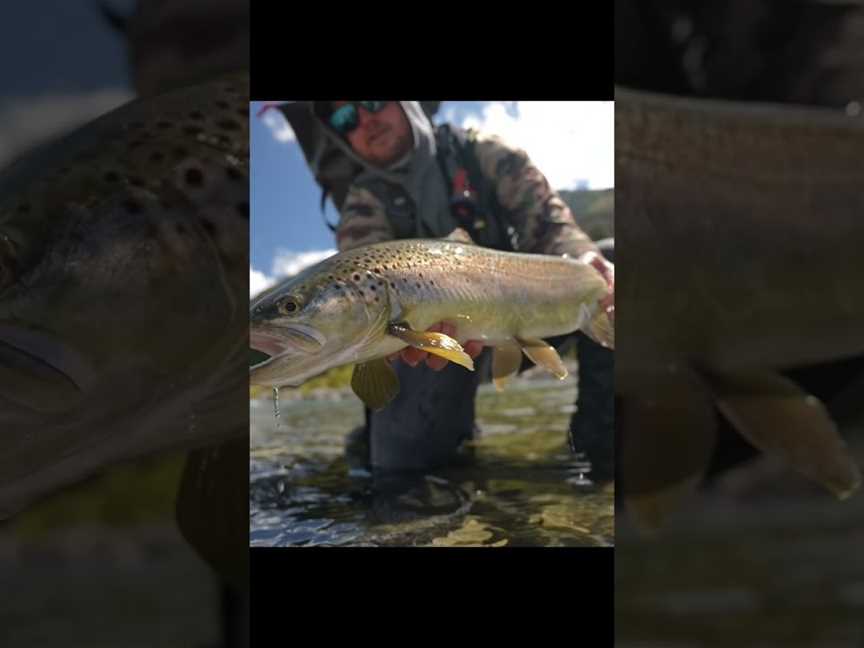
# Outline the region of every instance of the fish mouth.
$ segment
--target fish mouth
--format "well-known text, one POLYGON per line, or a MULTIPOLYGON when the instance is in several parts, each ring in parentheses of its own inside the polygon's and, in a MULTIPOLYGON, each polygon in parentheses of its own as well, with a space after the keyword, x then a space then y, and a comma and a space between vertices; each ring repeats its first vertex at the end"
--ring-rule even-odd
POLYGON ((291 353, 312 354, 317 353, 324 345, 326 340, 322 334, 311 327, 299 324, 286 327, 279 327, 278 332, 254 330, 250 331, 250 345, 252 352, 250 358, 250 368, 256 368, 291 353))
POLYGON ((79 401, 95 382, 96 372, 90 363, 79 353, 50 334, 7 322, 0 322, 0 396, 31 409, 42 411, 56 411, 64 409, 79 401))

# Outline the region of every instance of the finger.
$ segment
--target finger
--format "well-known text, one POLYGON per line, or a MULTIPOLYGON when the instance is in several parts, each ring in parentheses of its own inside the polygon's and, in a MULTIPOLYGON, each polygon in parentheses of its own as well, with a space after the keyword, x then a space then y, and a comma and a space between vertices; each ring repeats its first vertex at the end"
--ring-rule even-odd
POLYGON ((428 354, 426 352, 414 347, 408 347, 401 352, 401 358, 407 364, 412 367, 416 367, 419 363, 425 359, 428 354))
POLYGON ((442 357, 429 355, 426 360, 426 363, 429 368, 435 371, 440 371, 448 364, 448 360, 442 357))
POLYGON ((465 352, 473 359, 474 359, 481 354, 484 345, 482 341, 472 340, 465 343, 464 348, 465 352))

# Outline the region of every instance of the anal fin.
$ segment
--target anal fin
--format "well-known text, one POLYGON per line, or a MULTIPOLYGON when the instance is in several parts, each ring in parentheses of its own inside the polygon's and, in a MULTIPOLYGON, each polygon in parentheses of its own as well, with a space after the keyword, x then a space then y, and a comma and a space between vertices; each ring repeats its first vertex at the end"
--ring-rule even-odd
POLYGON ((760 450, 783 458, 797 471, 829 490, 840 499, 845 499, 861 485, 861 473, 822 402, 803 391, 792 381, 776 373, 767 371, 729 373, 704 372, 705 378, 722 413, 745 438, 760 450))
POLYGON ((528 358, 537 365, 543 368, 558 378, 562 380, 567 377, 568 372, 556 350, 546 342, 540 339, 526 338, 515 338, 528 358))

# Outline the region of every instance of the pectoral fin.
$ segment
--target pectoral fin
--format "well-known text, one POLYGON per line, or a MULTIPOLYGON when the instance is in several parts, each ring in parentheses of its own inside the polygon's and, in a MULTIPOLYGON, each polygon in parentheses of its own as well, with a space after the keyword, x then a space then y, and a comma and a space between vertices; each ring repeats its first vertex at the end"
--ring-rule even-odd
POLYGON ((569 374, 556 350, 543 340, 528 338, 516 338, 526 356, 537 365, 540 366, 560 379, 563 379, 569 374))
POLYGON ((706 377, 721 412, 747 440, 764 452, 782 457, 797 471, 831 491, 840 499, 848 498, 861 484, 861 473, 823 404, 816 398, 804 392, 792 381, 775 373, 762 371, 743 373, 705 373, 706 377))
POLYGON ((390 324, 389 334, 402 340, 411 346, 422 350, 434 355, 442 357, 473 371, 474 367, 473 361, 456 340, 442 333, 430 332, 417 332, 402 324, 390 324))
POLYGON ((516 344, 505 344, 494 348, 492 363, 492 375, 497 390, 501 391, 512 376, 517 373, 521 365, 522 354, 520 347, 516 344))
POLYGON ((372 410, 380 410, 390 402, 399 392, 399 380, 393 368, 386 359, 382 358, 355 365, 351 382, 352 391, 372 410))

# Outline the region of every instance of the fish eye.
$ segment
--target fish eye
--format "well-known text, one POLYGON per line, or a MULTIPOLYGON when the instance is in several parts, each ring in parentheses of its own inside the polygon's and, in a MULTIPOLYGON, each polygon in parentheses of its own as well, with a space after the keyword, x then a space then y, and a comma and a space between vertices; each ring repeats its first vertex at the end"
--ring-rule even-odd
POLYGON ((277 308, 280 313, 284 315, 290 315, 295 313, 300 310, 300 305, 297 299, 291 296, 280 299, 277 303, 277 308))

